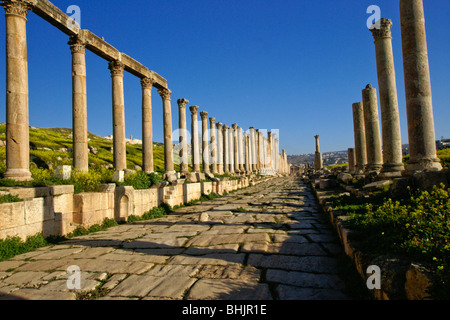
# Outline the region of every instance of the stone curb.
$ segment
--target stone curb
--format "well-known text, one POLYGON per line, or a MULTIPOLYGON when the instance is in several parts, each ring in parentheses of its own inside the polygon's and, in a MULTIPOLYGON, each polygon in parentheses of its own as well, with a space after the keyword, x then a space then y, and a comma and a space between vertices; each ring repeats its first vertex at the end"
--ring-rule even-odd
MULTIPOLYGON (((343 223, 349 216, 344 216, 338 210, 334 210, 331 204, 327 199, 320 191, 316 189, 314 183, 311 184, 312 189, 324 213, 328 215, 331 223, 336 231, 346 254, 353 262, 362 279, 366 282, 371 274, 366 273, 368 267, 372 265, 380 266, 381 272, 381 289, 375 289, 371 290, 374 299, 379 300, 431 300, 427 291, 431 284, 431 278, 430 274, 424 266, 418 263, 403 261, 397 257, 383 257, 371 258, 368 253, 363 252, 357 249, 357 243, 352 242, 348 239, 352 231, 344 227, 343 223)), ((365 193, 353 188, 349 188, 345 185, 340 185, 344 190, 363 197, 365 193)))

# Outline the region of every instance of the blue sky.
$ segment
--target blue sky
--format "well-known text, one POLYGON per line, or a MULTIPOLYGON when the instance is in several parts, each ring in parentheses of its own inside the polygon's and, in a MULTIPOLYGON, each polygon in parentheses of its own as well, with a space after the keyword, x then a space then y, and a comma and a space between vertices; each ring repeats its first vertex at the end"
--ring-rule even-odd
MULTIPOLYGON (((280 129, 280 150, 285 148, 288 154, 312 153, 315 149, 314 135, 320 134, 321 152, 344 150, 354 146, 351 103, 361 101, 361 90, 368 84, 378 87, 373 39, 366 26, 369 15, 365 12, 370 5, 379 5, 382 17, 393 19, 393 43, 403 143, 408 143, 404 90, 398 1, 388 0, 230 0, 226 1, 212 0, 130 0, 126 1, 54 0, 54 4, 64 11, 72 4, 81 8, 81 27, 89 30, 167 79, 172 95, 173 127, 177 128, 178 118, 177 98, 185 98, 224 124, 236 123, 245 128, 280 129)), ((68 37, 33 13, 29 13, 27 27, 28 37, 30 125, 42 127, 71 127, 71 56, 68 44, 68 37)), ((424 0, 433 97, 436 137, 450 138, 450 36, 450 0, 424 0)), ((106 61, 87 51, 88 131, 104 136, 112 134, 111 79, 106 61)), ((141 138, 141 90, 139 79, 126 73, 124 78, 126 135, 141 138)), ((5 122, 5 27, 4 15, 0 14, 0 103, 0 122, 5 122)), ((154 88, 153 93, 153 119, 154 141, 163 142, 162 101, 154 88)))

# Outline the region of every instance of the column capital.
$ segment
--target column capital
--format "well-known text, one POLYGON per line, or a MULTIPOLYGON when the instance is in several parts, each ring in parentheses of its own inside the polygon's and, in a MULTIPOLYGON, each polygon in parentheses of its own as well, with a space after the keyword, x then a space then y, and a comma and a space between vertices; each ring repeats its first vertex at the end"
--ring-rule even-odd
POLYGON ((207 120, 208 114, 209 113, 205 111, 201 111, 203 112, 200 112, 200 117, 201 115, 202 120, 207 120))
POLYGON ((146 77, 142 78, 140 79, 142 80, 140 80, 142 88, 147 89, 152 89, 153 85, 155 82, 156 81, 152 78, 146 77))
POLYGON ((197 106, 190 106, 189 109, 192 115, 196 115, 198 111, 199 107, 197 106))
POLYGON ((216 128, 219 130, 221 130, 223 126, 224 125, 220 122, 216 123, 216 128))
POLYGON ((223 127, 224 130, 228 130, 229 129, 228 125, 224 124, 223 127))
POLYGON ((210 117, 209 119, 211 124, 213 125, 211 126, 212 128, 215 123, 216 119, 214 117, 210 117))
POLYGON ((68 45, 70 45, 70 47, 72 54, 76 53, 80 53, 85 54, 85 48, 88 43, 88 41, 86 41, 79 36, 77 35, 73 35, 75 36, 71 36, 68 42, 68 45))
POLYGON ((182 109, 186 107, 186 105, 190 102, 186 99, 182 98, 183 99, 179 99, 178 98, 177 103, 180 109, 182 109))
POLYGON ((5 10, 5 14, 8 15, 16 15, 21 17, 25 19, 27 15, 29 10, 31 10, 32 6, 28 1, 10 0, 3 0, 1 6, 3 6, 5 10))
POLYGON ((369 30, 371 31, 375 41, 385 38, 392 38, 391 31, 392 25, 392 21, 388 19, 384 18, 383 18, 379 20, 380 24, 380 28, 374 28, 369 30))
POLYGON ((237 126, 236 122, 235 124, 232 124, 232 128, 235 130, 236 130, 238 126, 237 126))
POLYGON ((111 76, 123 76, 123 73, 125 66, 121 61, 117 60, 114 60, 110 62, 108 67, 111 72, 111 76))
POLYGON ((169 101, 171 100, 171 96, 172 92, 167 88, 163 88, 158 90, 158 94, 160 95, 163 100, 169 100, 169 101))

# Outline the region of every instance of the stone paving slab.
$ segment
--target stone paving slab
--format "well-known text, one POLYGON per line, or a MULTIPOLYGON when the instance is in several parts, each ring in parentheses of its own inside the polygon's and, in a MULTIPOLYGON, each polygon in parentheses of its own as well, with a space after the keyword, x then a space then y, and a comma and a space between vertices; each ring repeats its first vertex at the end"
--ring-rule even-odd
POLYGON ((0 299, 49 299, 54 300, 75 299, 83 293, 97 291, 99 299, 127 300, 132 299, 170 300, 191 299, 199 300, 226 299, 238 300, 279 299, 285 300, 348 299, 338 266, 337 255, 343 251, 335 235, 328 225, 308 187, 295 177, 281 178, 272 179, 206 203, 181 208, 174 213, 158 219, 131 223, 111 228, 107 230, 75 238, 0 262, 0 299), (67 281, 69 275, 66 270, 73 265, 81 269, 81 289, 67 289, 67 281), (209 218, 199 223, 199 215, 205 211, 209 218))

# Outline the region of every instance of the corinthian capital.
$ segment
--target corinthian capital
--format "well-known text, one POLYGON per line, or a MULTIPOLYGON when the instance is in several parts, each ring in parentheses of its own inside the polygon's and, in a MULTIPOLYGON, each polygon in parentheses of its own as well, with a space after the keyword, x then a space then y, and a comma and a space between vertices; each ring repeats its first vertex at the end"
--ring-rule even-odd
POLYGON ((167 88, 163 88, 159 90, 158 91, 159 94, 163 100, 170 100, 172 92, 167 88))
POLYGON ((20 16, 24 18, 26 18, 28 11, 32 8, 31 4, 26 1, 12 0, 3 0, 1 6, 3 6, 7 15, 15 15, 20 16))
POLYGON ((197 106, 190 106, 190 107, 189 109, 192 115, 196 115, 198 111, 199 107, 197 106))
POLYGON ((68 43, 70 46, 71 52, 74 53, 80 53, 84 54, 86 45, 88 42, 85 41, 78 36, 74 35, 76 36, 71 36, 68 43))
POLYGON ((221 130, 223 125, 221 122, 217 122, 219 123, 216 123, 216 126, 218 130, 221 130))
POLYGON ((150 89, 152 88, 154 83, 155 83, 154 79, 147 77, 145 77, 141 79, 141 84, 142 88, 146 89, 150 89))
POLYGON ((183 108, 187 107, 186 106, 189 102, 188 100, 183 98, 184 99, 178 99, 177 102, 180 109, 183 108))
POLYGON ((385 38, 389 38, 393 37, 391 35, 392 21, 388 19, 384 18, 380 19, 380 28, 374 28, 369 31, 371 31, 375 41, 379 39, 385 38))
POLYGON ((232 128, 235 130, 236 130, 238 126, 237 126, 236 122, 235 124, 232 124, 232 128))
POLYGON ((202 111, 201 113, 200 111, 200 115, 202 119, 203 120, 207 120, 208 114, 206 111, 202 111))
POLYGON ((121 61, 117 60, 114 60, 110 62, 108 67, 111 72, 111 76, 117 76, 115 75, 123 76, 123 73, 125 66, 121 61))

